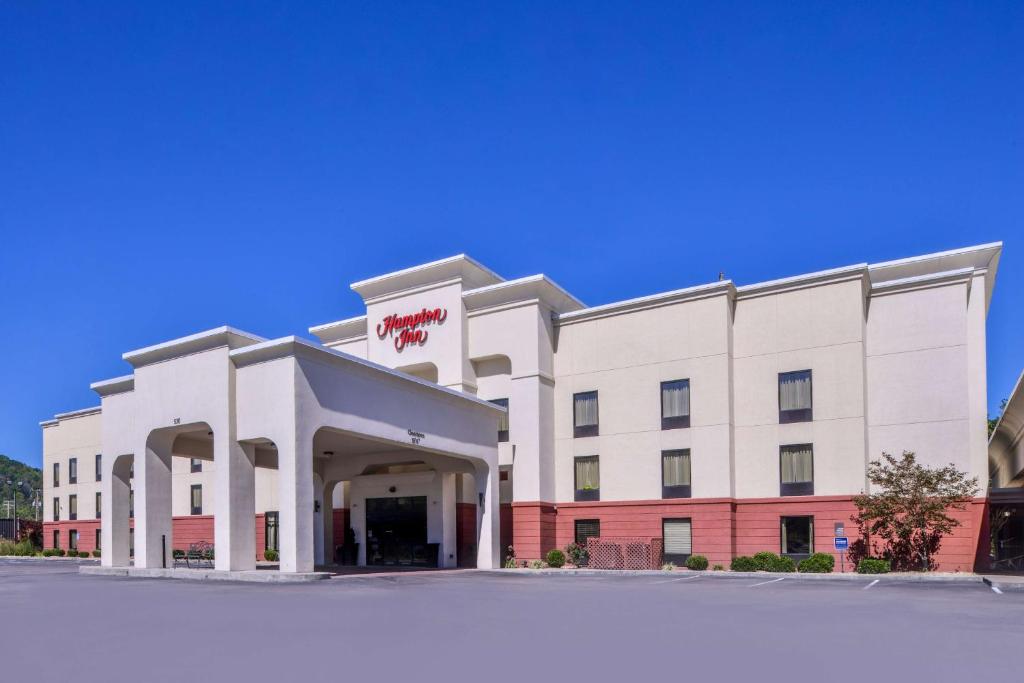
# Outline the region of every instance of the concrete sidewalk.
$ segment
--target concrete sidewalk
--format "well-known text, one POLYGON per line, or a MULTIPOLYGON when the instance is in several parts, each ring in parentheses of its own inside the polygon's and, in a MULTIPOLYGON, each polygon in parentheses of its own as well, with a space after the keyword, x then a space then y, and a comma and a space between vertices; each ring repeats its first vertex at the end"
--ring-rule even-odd
POLYGON ((275 570, 219 571, 211 569, 110 567, 94 566, 84 566, 79 568, 79 573, 85 575, 142 578, 164 578, 197 581, 230 581, 264 583, 309 583, 331 578, 330 572, 284 573, 275 570))
MULTIPOLYGON (((561 575, 570 576, 663 576, 667 577, 700 576, 716 579, 743 578, 786 578, 819 581, 870 582, 877 579, 910 583, 934 583, 972 585, 986 583, 987 579, 983 575, 968 573, 949 573, 895 572, 883 574, 858 574, 854 572, 835 573, 764 572, 706 571, 680 570, 669 571, 661 570, 604 570, 582 569, 518 569, 476 570, 484 573, 495 574, 506 574, 532 575, 548 577, 561 575)), ((1024 590, 1024 577, 999 577, 1021 580, 1021 590, 1024 590)))

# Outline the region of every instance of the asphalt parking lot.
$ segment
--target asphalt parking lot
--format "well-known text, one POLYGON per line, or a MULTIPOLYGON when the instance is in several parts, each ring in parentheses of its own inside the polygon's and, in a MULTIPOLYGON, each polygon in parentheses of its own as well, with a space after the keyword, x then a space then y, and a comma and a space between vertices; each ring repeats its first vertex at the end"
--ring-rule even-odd
POLYGON ((75 562, 0 559, 0 669, 9 681, 310 681, 369 680, 490 681, 551 679, 588 681, 698 679, 788 681, 814 679, 834 681, 897 680, 938 682, 1020 676, 1018 653, 1024 638, 1024 593, 997 593, 984 586, 925 584, 808 581, 795 576, 781 581, 672 574, 649 576, 531 576, 520 573, 432 572, 338 578, 306 585, 251 584, 80 576, 75 562))

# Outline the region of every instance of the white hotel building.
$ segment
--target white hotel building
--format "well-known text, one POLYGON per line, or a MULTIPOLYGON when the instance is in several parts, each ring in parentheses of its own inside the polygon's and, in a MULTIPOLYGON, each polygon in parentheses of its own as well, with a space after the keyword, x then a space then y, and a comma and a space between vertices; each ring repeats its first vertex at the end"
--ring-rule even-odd
MULTIPOLYGON (((267 548, 279 549, 281 572, 306 572, 352 552, 357 563, 494 567, 512 545, 520 561, 587 537, 663 539, 670 560, 703 553, 714 564, 763 549, 798 556, 831 549, 837 522, 853 537, 852 496, 867 489, 866 464, 886 452, 914 451, 925 464, 954 464, 987 484, 989 472, 986 429, 986 318, 1001 248, 997 243, 883 263, 861 264, 740 287, 727 280, 589 308, 543 274, 508 281, 467 256, 458 256, 353 283, 367 314, 310 328, 318 342, 292 337, 269 340, 228 326, 125 353, 132 374, 92 384, 102 405, 44 421, 45 544, 89 550, 100 544, 104 566, 170 567, 172 552, 200 539, 215 543, 217 570, 251 570, 267 548)), ((964 515, 964 526, 944 542, 937 559, 941 570, 970 570, 988 557, 986 498, 981 495, 964 515)))

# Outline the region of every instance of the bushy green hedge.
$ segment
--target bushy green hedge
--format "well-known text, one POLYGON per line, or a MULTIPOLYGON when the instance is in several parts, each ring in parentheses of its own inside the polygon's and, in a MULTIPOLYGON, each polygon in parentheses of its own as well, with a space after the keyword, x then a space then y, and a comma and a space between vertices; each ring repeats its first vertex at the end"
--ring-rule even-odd
POLYGON ((98 558, 101 557, 101 551, 97 549, 92 551, 92 557, 98 558))
POLYGON ((749 556, 739 556, 732 559, 730 567, 731 571, 750 572, 754 572, 758 571, 758 564, 756 560, 749 556))
POLYGON ((16 543, 8 540, 0 540, 0 556, 4 555, 17 556, 33 556, 37 551, 36 547, 27 539, 16 543))
POLYGON ((565 564, 566 558, 565 553, 558 549, 551 549, 546 556, 546 560, 548 565, 553 568, 560 568, 565 564))
POLYGON ((752 559, 756 562, 758 571, 774 571, 772 569, 779 560, 779 556, 773 552, 763 551, 754 554, 752 559))
POLYGON ((773 562, 771 570, 769 571, 785 573, 792 573, 797 571, 797 564, 791 557, 785 556, 780 556, 773 562))
POLYGON ((890 560, 869 557, 861 559, 856 568, 857 573, 864 574, 880 574, 889 573, 891 569, 890 560))
POLYGON ((578 567, 585 567, 589 561, 589 553, 585 546, 574 543, 571 543, 566 546, 565 552, 569 562, 578 567))
POLYGON ((90 552, 86 551, 78 551, 78 557, 81 558, 90 558, 91 556, 90 552))
POLYGON ((691 570, 702 571, 707 569, 709 564, 707 558, 702 555, 691 555, 686 562, 686 567, 691 570))
POLYGON ((831 573, 834 569, 835 559, 831 554, 823 553, 814 553, 808 558, 800 562, 798 566, 798 571, 802 573, 831 573))
POLYGON ((273 562, 278 561, 279 557, 278 551, 272 549, 268 549, 264 551, 264 559, 269 562, 273 562))

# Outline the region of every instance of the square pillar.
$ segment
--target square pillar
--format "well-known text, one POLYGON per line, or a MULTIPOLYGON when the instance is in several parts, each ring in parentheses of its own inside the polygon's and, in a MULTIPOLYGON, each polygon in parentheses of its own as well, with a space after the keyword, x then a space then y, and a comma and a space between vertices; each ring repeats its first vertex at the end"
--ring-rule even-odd
POLYGON ((101 485, 101 547, 101 565, 107 567, 124 567, 130 565, 130 473, 133 456, 123 455, 116 458, 104 458, 103 466, 104 470, 101 485))
POLYGON ((215 497, 214 537, 215 549, 215 569, 224 571, 254 570, 256 561, 255 540, 255 444, 239 444, 232 436, 221 430, 214 433, 215 497))
POLYGON ((143 455, 135 461, 134 481, 135 491, 135 566, 141 568, 154 568, 171 567, 173 563, 171 552, 173 547, 171 493, 171 469, 173 434, 155 431, 149 437, 143 447, 138 450, 143 455))
POLYGON ((439 566, 443 568, 453 568, 458 566, 457 529, 456 473, 439 472, 441 488, 442 537, 440 547, 439 566))
POLYGON ((314 571, 314 537, 313 533, 314 511, 312 454, 312 438, 278 443, 278 467, 280 542, 280 571, 297 573, 314 571))
POLYGON ((478 499, 478 520, 477 569, 493 569, 501 566, 499 479, 496 452, 492 466, 478 466, 475 477, 478 499))

